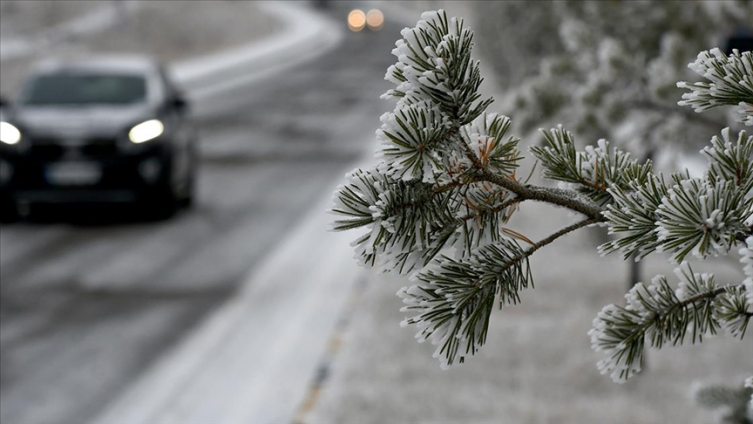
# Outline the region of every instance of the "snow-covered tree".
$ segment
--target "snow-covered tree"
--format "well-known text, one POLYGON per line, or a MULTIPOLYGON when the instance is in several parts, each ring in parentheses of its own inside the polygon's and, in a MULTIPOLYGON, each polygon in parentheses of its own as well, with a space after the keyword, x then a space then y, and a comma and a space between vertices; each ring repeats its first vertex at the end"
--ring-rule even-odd
POLYGON ((620 148, 626 148, 639 158, 648 158, 660 147, 672 142, 681 149, 663 150, 664 165, 671 165, 670 152, 696 151, 702 144, 700 134, 707 140, 722 127, 731 124, 722 110, 696 117, 689 109, 678 107, 675 99, 681 95, 674 82, 692 77, 686 67, 687 59, 710 46, 722 43, 740 27, 751 24, 753 1, 728 0, 683 2, 658 0, 636 1, 568 1, 546 2, 480 2, 475 4, 475 23, 479 30, 481 52, 498 74, 507 95, 501 111, 515 115, 518 129, 525 132, 550 123, 564 123, 579 136, 594 139, 605 137, 620 148))
MULTIPOLYGON (((463 22, 441 11, 424 13, 415 27, 403 30, 393 52, 398 61, 387 70, 386 79, 396 85, 382 97, 396 100, 394 111, 383 114, 377 136, 381 143, 374 168, 354 170, 334 194, 335 230, 367 229, 354 243, 360 263, 386 271, 409 275, 413 285, 398 292, 409 315, 402 324, 416 326, 418 341, 431 340, 442 368, 463 362, 484 344, 493 307, 520 303, 520 292, 534 285, 528 258, 539 249, 572 232, 589 226, 606 227, 614 239, 598 248, 603 255, 615 252, 640 259, 655 252, 668 252, 677 265, 676 280, 658 275, 649 283, 636 285, 627 293, 624 304, 607 306, 596 316, 590 333, 593 349, 603 354, 599 369, 621 383, 640 371, 646 348, 701 341, 709 335, 720 333, 743 339, 753 312, 753 136, 724 129, 702 151, 710 163, 704 176, 692 178, 686 173, 667 175, 654 171, 651 161, 641 162, 604 140, 577 151, 573 134, 561 127, 541 131, 545 143, 529 150, 543 168, 543 177, 560 182, 560 188, 531 185, 519 171, 522 156, 508 117, 486 112, 492 101, 478 93, 482 79, 478 61, 472 60, 473 33, 463 22), (535 242, 508 226, 509 220, 524 202, 544 202, 570 210, 582 219, 535 242), (700 259, 723 255, 736 249, 741 253, 744 281, 717 281, 713 274, 696 272, 683 260, 690 255, 700 259)), ((701 52, 690 68, 703 78, 704 82, 676 84, 687 91, 679 104, 699 112, 723 106, 736 107, 739 120, 753 126, 753 55, 736 51, 728 56, 715 49, 701 52)))

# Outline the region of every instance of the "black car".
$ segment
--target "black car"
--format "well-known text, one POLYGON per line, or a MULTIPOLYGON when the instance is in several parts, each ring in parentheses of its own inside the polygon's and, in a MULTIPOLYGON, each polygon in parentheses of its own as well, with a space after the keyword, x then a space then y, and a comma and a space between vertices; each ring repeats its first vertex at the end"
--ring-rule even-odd
POLYGON ((152 59, 141 57, 103 57, 69 61, 52 61, 38 65, 24 85, 18 100, 9 105, 5 100, 0 117, 0 201, 5 215, 12 214, 20 203, 42 203, 141 202, 159 213, 170 214, 180 205, 190 205, 193 196, 196 164, 196 138, 186 102, 171 82, 163 66, 152 59))

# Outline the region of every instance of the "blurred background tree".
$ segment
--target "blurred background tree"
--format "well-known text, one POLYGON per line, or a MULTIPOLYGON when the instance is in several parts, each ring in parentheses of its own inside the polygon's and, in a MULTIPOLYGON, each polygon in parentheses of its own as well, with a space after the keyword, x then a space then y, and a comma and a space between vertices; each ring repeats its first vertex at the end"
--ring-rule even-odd
POLYGON ((688 140, 707 140, 723 126, 736 126, 725 110, 699 115, 675 104, 683 92, 674 85, 678 80, 698 80, 687 67, 700 51, 716 46, 724 48, 730 35, 744 30, 753 15, 753 2, 746 0, 716 1, 595 1, 490 2, 476 3, 471 9, 481 55, 496 74, 496 82, 508 97, 502 103, 503 113, 516 116, 519 132, 525 133, 536 128, 562 124, 573 130, 589 143, 604 137, 642 158, 659 159, 659 168, 669 168, 685 150, 697 153, 701 145, 689 144, 688 140), (659 151, 658 147, 669 143, 682 145, 684 149, 659 151))

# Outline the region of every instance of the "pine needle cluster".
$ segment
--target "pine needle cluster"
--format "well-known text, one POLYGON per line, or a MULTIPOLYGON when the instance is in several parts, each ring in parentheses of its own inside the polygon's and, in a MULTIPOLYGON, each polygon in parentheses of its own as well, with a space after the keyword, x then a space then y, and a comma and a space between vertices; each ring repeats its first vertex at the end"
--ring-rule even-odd
MULTIPOLYGON (((604 355, 597 367, 620 383, 640 371, 646 348, 702 341, 709 335, 725 333, 743 339, 753 311, 753 136, 724 129, 702 152, 710 162, 704 176, 692 179, 687 173, 666 176, 654 171, 651 161, 641 162, 604 140, 578 151, 572 134, 561 127, 542 131, 544 144, 529 150, 541 165, 544 178, 561 182, 559 189, 532 185, 518 175, 521 156, 517 138, 509 134, 510 118, 486 111, 493 99, 484 99, 478 90, 482 79, 478 62, 472 59, 473 33, 459 18, 449 18, 443 10, 424 13, 415 27, 403 30, 393 52, 398 62, 389 68, 385 78, 396 85, 382 97, 396 100, 394 111, 383 114, 377 136, 381 143, 374 168, 354 170, 334 194, 334 230, 366 229, 354 244, 360 263, 387 272, 410 274, 412 285, 399 291, 409 317, 402 324, 418 328, 417 339, 434 343, 442 368, 463 362, 485 343, 493 307, 519 304, 519 292, 534 286, 528 258, 542 247, 571 232, 592 225, 606 226, 614 238, 598 249, 603 254, 618 252, 638 260, 656 251, 669 252, 677 264, 677 283, 658 275, 647 284, 638 284, 626 294, 624 305, 607 305, 596 317, 590 334, 593 348, 604 355), (509 227, 509 220, 523 202, 536 201, 559 206, 581 215, 583 219, 536 242, 509 227), (713 274, 693 272, 684 260, 688 254, 701 259, 728 254, 735 249, 741 253, 745 280, 717 282, 713 274)), ((753 103, 753 63, 750 52, 724 55, 714 50, 701 53, 689 67, 709 82, 679 85, 690 90, 678 104, 692 107, 698 112, 725 104, 739 107, 746 125, 753 125, 750 107, 753 103)))

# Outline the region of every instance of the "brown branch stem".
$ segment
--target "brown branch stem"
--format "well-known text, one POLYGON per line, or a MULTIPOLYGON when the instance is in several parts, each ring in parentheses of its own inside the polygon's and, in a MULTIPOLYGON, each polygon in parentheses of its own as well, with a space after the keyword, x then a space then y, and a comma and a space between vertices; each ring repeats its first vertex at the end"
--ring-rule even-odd
POLYGON ((602 215, 602 209, 594 203, 573 191, 521 184, 521 183, 505 176, 499 175, 490 171, 480 160, 466 143, 460 140, 460 144, 464 150, 467 156, 472 162, 477 170, 479 179, 493 183, 504 188, 517 195, 522 201, 527 200, 539 201, 564 207, 583 214, 596 222, 601 222, 607 220, 602 215))
POLYGON ((515 204, 522 202, 524 200, 518 197, 514 197, 516 198, 509 199, 496 206, 492 208, 480 210, 478 213, 471 213, 457 219, 460 221, 465 221, 471 219, 477 218, 485 215, 497 213, 502 211, 508 207, 515 204))
POLYGON ((553 242, 559 238, 571 232, 589 225, 599 222, 599 220, 590 218, 570 225, 533 244, 533 245, 522 253, 511 260, 500 270, 500 273, 505 271, 522 260, 529 257, 539 249, 553 242))
MULTIPOLYGON (((625 341, 630 341, 634 340, 638 337, 642 337, 650 326, 663 321, 668 316, 676 311, 694 303, 714 298, 728 291, 729 286, 727 287, 722 287, 705 293, 701 293, 674 304, 670 307, 661 313, 656 314, 642 323, 635 332, 632 333, 625 341)), ((753 316, 752 314, 746 312, 746 316, 753 316)))

